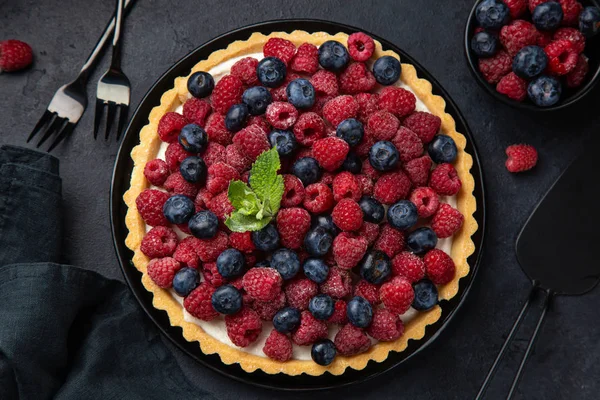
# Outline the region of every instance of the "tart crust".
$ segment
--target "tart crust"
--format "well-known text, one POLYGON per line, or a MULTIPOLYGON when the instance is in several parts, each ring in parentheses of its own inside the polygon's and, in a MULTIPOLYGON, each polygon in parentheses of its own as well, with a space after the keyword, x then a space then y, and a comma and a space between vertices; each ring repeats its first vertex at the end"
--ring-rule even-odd
MULTIPOLYGON (((203 353, 208 354, 217 353, 225 364, 238 363, 243 370, 250 372, 259 369, 269 374, 283 373, 294 376, 304 373, 315 376, 328 372, 339 376, 348 368, 363 370, 369 361, 383 362, 392 351, 400 352, 406 349, 409 340, 418 340, 423 338, 427 326, 439 320, 443 311, 437 305, 429 311, 420 313, 406 324, 404 335, 395 341, 376 343, 365 353, 347 357, 338 355, 330 366, 321 366, 310 360, 294 360, 280 362, 245 352, 225 344, 207 334, 200 326, 184 320, 182 306, 174 299, 169 291, 158 287, 146 273, 149 260, 140 250, 140 245, 146 231, 145 224, 137 210, 135 201, 138 195, 149 186, 143 172, 146 163, 156 157, 161 143, 157 133, 158 122, 163 115, 181 105, 188 98, 187 77, 177 77, 174 83, 174 88, 164 93, 160 100, 160 105, 152 109, 148 123, 140 132, 140 144, 133 149, 131 155, 134 163, 129 190, 123 195, 128 208, 125 221, 129 231, 126 241, 126 246, 134 252, 133 264, 143 274, 142 282, 146 289, 153 293, 153 307, 167 312, 171 325, 181 327, 185 340, 198 342, 203 353)), ((456 131, 455 121, 445 110, 445 102, 443 98, 432 93, 432 86, 428 80, 418 78, 414 66, 402 63, 401 81, 408 85, 419 99, 426 105, 430 112, 442 118, 441 131, 455 140, 458 150, 458 155, 455 166, 463 185, 457 196, 457 207, 465 217, 463 227, 454 237, 451 254, 456 266, 455 278, 439 290, 440 300, 449 300, 457 294, 460 279, 470 273, 467 259, 476 249, 471 237, 479 229, 473 214, 476 209, 476 200, 473 194, 474 179, 470 172, 473 162, 472 156, 465 152, 466 137, 456 131)), ((306 42, 318 46, 328 40, 336 40, 343 44, 347 43, 348 34, 342 33, 333 35, 323 32, 310 33, 303 31, 294 31, 290 33, 276 32, 266 35, 259 33, 252 34, 248 40, 232 42, 226 49, 213 52, 208 58, 196 64, 190 72, 206 71, 231 58, 262 51, 263 46, 269 38, 278 37, 288 39, 298 46, 306 42)), ((399 59, 399 55, 392 51, 383 51, 381 43, 375 41, 375 59, 387 54, 399 59)))

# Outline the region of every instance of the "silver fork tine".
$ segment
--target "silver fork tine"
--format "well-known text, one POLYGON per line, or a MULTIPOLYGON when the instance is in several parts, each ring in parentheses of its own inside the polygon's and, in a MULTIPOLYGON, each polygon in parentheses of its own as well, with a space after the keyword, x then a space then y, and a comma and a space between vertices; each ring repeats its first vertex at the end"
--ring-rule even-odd
POLYGON ((61 120, 62 119, 58 117, 56 113, 54 113, 51 120, 50 121, 46 126, 42 132, 42 136, 39 142, 37 143, 36 148, 40 147, 55 131, 55 127, 54 126, 57 121, 61 120))
POLYGON ((94 124, 94 139, 98 138, 97 137, 98 132, 102 117, 104 108, 104 102, 97 98, 96 103, 95 111, 94 124))
POLYGON ((31 141, 36 135, 41 128, 46 124, 52 115, 51 111, 46 110, 45 111, 40 119, 30 134, 26 141, 27 143, 31 141))
POLYGON ((109 136, 110 130, 111 127, 116 115, 117 107, 116 103, 112 102, 108 102, 108 107, 107 118, 105 134, 105 140, 107 141, 109 136))
POLYGON ((74 130, 75 124, 74 124, 67 122, 67 123, 63 128, 49 148, 47 152, 50 152, 59 144, 66 138, 70 135, 73 130, 74 130))
POLYGON ((120 109, 119 114, 119 118, 117 134, 117 141, 119 141, 124 128, 125 123, 127 122, 128 112, 129 107, 126 105, 120 105, 119 108, 120 109))

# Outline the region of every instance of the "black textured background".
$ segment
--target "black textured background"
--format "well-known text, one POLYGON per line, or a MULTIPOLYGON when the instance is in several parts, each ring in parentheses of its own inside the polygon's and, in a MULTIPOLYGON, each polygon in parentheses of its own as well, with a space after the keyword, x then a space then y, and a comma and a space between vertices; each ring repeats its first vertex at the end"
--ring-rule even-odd
MULTIPOLYGON (((528 282, 519 268, 514 253, 515 236, 541 196, 583 147, 584 138, 599 134, 600 116, 596 109, 600 96, 596 89, 580 105, 555 115, 525 113, 496 102, 477 86, 467 68, 462 49, 463 26, 473 3, 469 1, 311 1, 168 1, 138 0, 125 25, 123 67, 132 83, 132 107, 136 106, 149 86, 176 61, 198 45, 222 33, 241 26, 270 19, 301 17, 326 19, 358 26, 394 42, 422 63, 448 91, 463 112, 475 136, 481 157, 487 186, 488 234, 480 272, 464 308, 432 347, 407 365, 369 382, 331 393, 285 394, 259 389, 229 380, 195 363, 177 350, 172 349, 189 379, 222 399, 367 398, 464 399, 473 398, 526 296, 528 282), (512 176, 503 168, 505 146, 524 141, 538 147, 541 162, 533 172, 512 176)), ((114 1, 85 0, 0 0, 0 39, 18 38, 32 44, 36 57, 33 68, 18 74, 0 74, 0 143, 21 145, 58 87, 73 78, 99 36, 113 10, 114 1)), ((598 399, 600 390, 600 307, 600 290, 596 289, 584 297, 560 297, 555 301, 515 397, 521 399, 598 399)), ((123 280, 112 246, 108 212, 109 182, 118 144, 92 141, 93 107, 82 118, 68 147, 61 147, 54 153, 61 159, 66 215, 65 257, 68 261, 123 280)), ((511 373, 504 373, 487 394, 490 399, 504 398, 511 373)), ((99 72, 105 70, 109 60, 105 57, 90 82, 89 92, 92 97, 99 72)), ((517 339, 515 348, 523 350, 526 339, 517 339)), ((515 363, 518 354, 508 358, 515 363)), ((542 232, 540 240, 551 233, 542 232)))

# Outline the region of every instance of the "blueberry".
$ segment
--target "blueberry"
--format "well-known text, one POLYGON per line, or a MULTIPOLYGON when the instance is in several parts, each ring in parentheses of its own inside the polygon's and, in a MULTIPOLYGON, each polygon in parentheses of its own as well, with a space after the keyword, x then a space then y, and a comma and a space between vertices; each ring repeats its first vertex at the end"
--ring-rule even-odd
POLYGON ((216 289, 211 298, 211 303, 214 309, 219 313, 228 315, 233 314, 237 312, 241 309, 242 305, 242 296, 238 289, 233 286, 229 284, 224 285, 216 289))
POLYGON ((199 211, 199 212, 192 216, 188 223, 188 226, 192 235, 200 239, 209 239, 214 237, 218 231, 219 225, 218 219, 216 215, 210 211, 199 211))
POLYGON ((436 286, 431 281, 427 279, 423 279, 413 284, 414 294, 414 299, 412 305, 412 307, 419 311, 425 311, 430 309, 437 304, 438 300, 438 291, 436 286))
POLYGON ((499 29, 509 21, 510 15, 508 7, 500 0, 484 0, 476 7, 476 18, 480 26, 487 29, 499 29))
POLYGON ((291 131, 274 129, 276 130, 271 131, 269 135, 269 141, 272 147, 276 147, 278 152, 281 157, 285 157, 291 155, 296 150, 297 146, 297 142, 295 136, 291 131))
POLYGON ((296 276, 300 269, 300 261, 297 254, 293 251, 286 248, 282 248, 275 251, 272 255, 270 262, 270 266, 278 271, 283 279, 287 280, 291 279, 296 276))
POLYGON ((336 348, 334 344, 331 340, 327 339, 321 339, 313 344, 311 351, 311 357, 313 361, 319 365, 326 366, 332 363, 336 356, 337 352, 336 348))
POLYGON ((172 282, 173 288, 177 295, 184 297, 197 287, 199 282, 199 274, 196 268, 183 267, 175 275, 172 282))
POLYGON ((178 141, 183 148, 187 151, 193 153, 199 153, 204 150, 208 143, 208 136, 204 129, 198 125, 194 124, 188 124, 183 127, 180 132, 178 139, 178 141))
POLYGON ((303 265, 303 270, 305 275, 311 280, 315 282, 320 284, 324 282, 327 278, 329 272, 329 268, 326 263, 322 260, 317 258, 308 258, 303 265))
POLYGON ((379 84, 387 86, 395 83, 399 79, 401 72, 401 65, 399 61, 395 57, 389 56, 383 56, 376 60, 373 66, 373 73, 376 80, 379 84))
POLYGON ((188 78, 187 85, 188 90, 193 97, 199 98, 203 98, 209 96, 212 92, 214 88, 214 80, 211 74, 206 72, 200 71, 194 73, 188 78))
POLYGON ((359 264, 360 274, 367 282, 378 285, 386 281, 391 276, 391 261, 389 257, 385 252, 378 250, 374 250, 367 253, 363 258, 359 264))
POLYGON ((287 86, 286 91, 288 102, 295 106, 298 109, 307 109, 312 107, 315 101, 315 90, 312 84, 306 79, 302 78, 298 78, 290 82, 287 86))
POLYGON ((242 102, 247 105, 249 113, 252 115, 261 115, 265 113, 267 107, 272 101, 272 97, 270 91, 266 88, 262 86, 255 86, 249 88, 245 90, 242 96, 242 102))
POLYGON ((548 61, 545 51, 540 46, 527 46, 522 48, 513 59, 512 68, 515 74, 525 79, 530 79, 542 73, 546 68, 548 61))
POLYGON ((194 202, 188 197, 183 195, 178 194, 170 197, 165 203, 163 207, 163 213, 166 218, 170 223, 175 224, 180 224, 187 223, 192 216, 195 210, 194 202))
POLYGON ((548 107, 557 103, 560 99, 562 88, 560 81, 554 77, 542 75, 529 83, 528 90, 528 96, 535 104, 541 107, 548 107))
POLYGON ((409 250, 416 254, 422 254, 432 249, 437 245, 438 239, 436 234, 431 228, 427 227, 421 227, 408 234, 406 239, 406 243, 409 250))
POLYGON ((285 307, 276 313, 273 319, 273 323, 274 327, 278 332, 283 333, 289 333, 295 331, 299 327, 300 323, 301 315, 299 310, 295 308, 289 307, 285 307))
POLYGON ((330 249, 333 241, 332 235, 325 228, 319 227, 313 228, 315 229, 310 229, 304 238, 304 247, 307 252, 312 256, 316 256, 317 257, 326 255, 330 249))
POLYGON ((470 45, 472 50, 477 56, 481 58, 485 58, 493 56, 497 52, 498 46, 498 40, 496 36, 487 32, 483 31, 477 33, 472 37, 470 45))
POLYGON ((536 27, 541 30, 549 31, 557 29, 560 25, 563 19, 563 11, 561 5, 557 2, 552 1, 543 3, 536 6, 532 14, 532 20, 536 27))
POLYGON ((584 8, 579 17, 579 28, 583 35, 587 38, 589 38, 597 34, 600 30, 600 9, 597 7, 589 6, 584 8))
POLYGON ((340 71, 349 63, 349 54, 346 48, 340 43, 336 41, 330 40, 325 42, 320 46, 318 51, 319 63, 324 69, 336 72, 340 71))
POLYGON ((180 165, 180 172, 183 178, 187 181, 191 183, 202 183, 205 181, 207 174, 207 167, 202 158, 195 156, 189 156, 182 161, 180 165))
POLYGON ((349 152, 344 161, 342 165, 342 170, 350 172, 353 174, 359 174, 362 169, 362 161, 357 154, 353 152, 349 152))
POLYGON ((311 228, 322 227, 328 231, 331 235, 336 236, 339 230, 338 229, 333 222, 331 215, 318 215, 313 217, 312 221, 311 228))
POLYGON ((257 68, 257 74, 258 78, 263 85, 270 88, 274 88, 280 86, 283 82, 286 76, 286 67, 284 63, 279 58, 273 57, 265 57, 258 63, 257 68))
POLYGON ((369 152, 369 160, 371 164, 376 170, 383 171, 388 171, 396 167, 398 163, 399 159, 399 154, 397 149, 391 142, 387 141, 379 141, 372 146, 369 152))
POLYGON ((336 136, 342 139, 347 142, 351 146, 356 146, 361 142, 364 135, 364 128, 362 123, 356 119, 352 118, 341 121, 336 130, 336 136))
POLYGON ((418 219, 418 214, 416 206, 412 202, 408 200, 401 200, 389 207, 387 215, 388 221, 391 226, 399 230, 406 230, 410 228, 416 224, 418 219))
POLYGON ((246 124, 249 114, 248 108, 246 104, 242 103, 243 104, 236 104, 230 107, 225 117, 225 126, 229 131, 233 132, 237 132, 244 128, 246 124))
POLYGON ((293 165, 291 170, 292 174, 299 178, 301 180, 305 187, 309 185, 318 181, 321 177, 321 173, 318 162, 314 158, 308 157, 303 157, 296 161, 293 165))
POLYGON ((279 235, 277 230, 274 226, 270 224, 258 231, 252 231, 251 236, 252 240, 255 246, 258 250, 263 251, 269 252, 273 251, 279 247, 279 235))
POLYGON ((457 156, 457 148, 455 143, 453 139, 449 136, 440 134, 441 135, 436 135, 428 147, 428 153, 431 158, 434 162, 438 164, 447 163, 453 163, 457 156))
POLYGON ((221 253, 218 257, 216 262, 217 268, 219 272, 223 277, 227 279, 234 278, 241 275, 243 271, 245 264, 245 259, 242 253, 238 249, 229 248, 221 253))
POLYGON ((359 296, 354 296, 347 304, 347 316, 351 324, 359 328, 365 328, 369 326, 371 322, 373 316, 373 312, 371 304, 364 298, 359 296))
POLYGON ((363 219, 368 222, 374 223, 378 223, 382 222, 385 216, 385 209, 381 202, 370 196, 364 196, 359 200, 359 204, 363 213, 363 219))
POLYGON ((262 259, 264 260, 257 261, 255 264, 255 267, 260 268, 271 268, 270 260, 266 259, 262 259))
POLYGON ((319 320, 327 320, 333 314, 335 309, 334 305, 334 301, 329 295, 325 294, 318 294, 311 299, 309 303, 309 310, 314 317, 319 320))

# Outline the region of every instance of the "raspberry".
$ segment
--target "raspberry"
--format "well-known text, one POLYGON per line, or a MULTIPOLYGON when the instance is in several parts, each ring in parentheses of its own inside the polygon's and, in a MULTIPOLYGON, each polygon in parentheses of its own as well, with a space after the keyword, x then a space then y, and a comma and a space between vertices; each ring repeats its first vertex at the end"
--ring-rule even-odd
POLYGON ((413 184, 413 186, 419 187, 420 186, 426 186, 429 180, 430 172, 432 165, 432 160, 428 155, 424 155, 424 156, 414 159, 408 162, 403 166, 406 172, 413 184))
POLYGON ((552 32, 546 31, 539 31, 538 39, 537 41, 537 45, 541 47, 544 47, 553 41, 553 36, 552 32))
POLYGON ((432 172, 431 175, 429 185, 434 191, 440 195, 451 196, 456 195, 461 188, 462 184, 454 167, 450 164, 439 164, 432 172))
POLYGON ((407 197, 410 191, 411 185, 410 179, 404 172, 400 171, 399 172, 387 173, 383 174, 375 183, 373 192, 375 198, 384 204, 390 205, 398 201, 407 197))
POLYGON ((211 193, 205 188, 199 190, 194 202, 195 204, 196 211, 207 209, 210 202, 214 195, 211 193))
POLYGON ((205 263, 210 262, 214 262, 221 253, 228 248, 229 242, 227 234, 222 231, 218 231, 214 238, 208 239, 199 239, 196 250, 201 261, 205 263))
POLYGON ((391 141, 397 149, 399 153, 401 161, 405 163, 422 155, 424 150, 423 143, 417 134, 405 126, 400 126, 392 138, 391 141))
POLYGON ((186 158, 195 154, 186 151, 178 142, 173 142, 168 145, 165 154, 165 160, 169 170, 173 173, 179 172, 179 168, 182 161, 186 158))
POLYGON ((225 147, 217 142, 210 141, 207 146, 205 151, 202 156, 203 160, 208 167, 217 162, 226 162, 227 158, 226 157, 226 151, 225 147))
POLYGON ((183 127, 189 123, 184 116, 175 112, 166 112, 161 118, 158 125, 157 132, 159 137, 163 142, 172 143, 177 141, 180 132, 183 127))
POLYGON ((426 273, 429 279, 436 285, 442 285, 448 283, 454 278, 455 272, 455 264, 451 257, 443 251, 439 249, 432 249, 425 255, 423 260, 425 265, 426 273))
POLYGON ((298 47, 296 54, 292 60, 290 66, 291 70, 301 73, 306 73, 310 75, 314 74, 318 70, 319 66, 318 57, 318 48, 310 43, 305 43, 298 47))
POLYGON ((26 68, 32 63, 33 57, 32 48, 27 43, 17 40, 12 39, 10 40, 0 41, 0 72, 12 72, 26 68))
POLYGON ((537 164, 538 156, 536 149, 532 146, 524 144, 510 145, 506 150, 506 154, 508 158, 505 164, 508 171, 513 173, 526 171, 533 168, 537 164))
POLYGON ((570 88, 576 88, 580 86, 584 81, 589 69, 588 63, 588 59, 584 54, 579 54, 578 61, 575 67, 571 72, 566 75, 566 86, 570 88))
POLYGON ((229 132, 225 126, 225 118, 223 115, 216 113, 212 113, 208 118, 206 122, 205 130, 208 136, 210 142, 215 142, 225 146, 233 142, 232 141, 233 134, 229 132))
POLYGON ((345 232, 338 234, 335 238, 332 245, 332 251, 336 264, 343 269, 350 269, 357 265, 366 253, 369 244, 365 237, 355 235, 345 232))
POLYGON ((198 269, 199 263, 199 259, 198 255, 196 251, 198 239, 194 237, 188 236, 181 241, 177 246, 173 254, 173 258, 182 264, 186 265, 189 267, 198 269))
POLYGON ((384 88, 383 88, 379 95, 378 105, 379 109, 388 111, 399 117, 403 117, 410 114, 415 110, 416 102, 416 98, 414 94, 406 89, 394 86, 389 86, 384 88))
POLYGON ((302 310, 308 310, 309 300, 318 293, 318 285, 314 282, 307 278, 293 279, 287 283, 284 289, 288 304, 292 307, 302 310))
POLYGON ((147 272, 149 276, 156 285, 162 288, 168 288, 172 286, 172 281, 176 273, 181 267, 180 263, 171 257, 165 257, 163 258, 155 258, 150 261, 147 266, 147 272))
POLYGON ((488 58, 480 58, 478 61, 478 67, 484 78, 489 84, 497 84, 503 76, 512 71, 512 58, 505 50, 501 50, 495 55, 488 58))
POLYGON ((510 56, 513 57, 523 48, 530 45, 535 45, 537 42, 539 33, 533 24, 527 21, 521 20, 516 20, 511 22, 507 25, 503 26, 500 32, 499 39, 501 43, 507 51, 510 56))
POLYGON ((579 16, 583 8, 582 4, 575 0, 558 0, 562 8, 563 12, 563 19, 562 24, 568 26, 577 26, 579 20, 579 16))
POLYGON ((296 207, 290 207, 292 208, 281 209, 277 215, 276 221, 281 243, 283 247, 287 247, 291 249, 299 249, 302 245, 304 237, 308 231, 311 223, 310 218, 310 214, 304 209, 296 207))
POLYGON ((352 59, 356 61, 363 62, 368 60, 372 55, 374 51, 375 47, 374 41, 371 37, 366 34, 362 32, 355 32, 349 36, 347 41, 349 54, 352 59))
POLYGON ((423 279, 425 272, 425 266, 422 259, 413 253, 404 251, 398 254, 392 259, 392 272, 394 276, 401 276, 406 278, 409 282, 413 283, 423 279))
POLYGON ((367 92, 373 89, 376 83, 376 81, 372 73, 368 69, 364 63, 354 62, 347 66, 347 67, 340 75, 339 79, 341 92, 352 94, 363 92, 367 92))
POLYGON ((183 304, 186 311, 196 318, 206 321, 212 320, 218 317, 219 313, 212 307, 211 299, 215 290, 212 286, 205 282, 201 282, 199 286, 190 293, 184 300, 183 304))
POLYGON ((265 57, 276 57, 283 61, 287 67, 289 63, 293 59, 296 52, 296 48, 294 44, 290 41, 286 39, 280 38, 270 38, 265 44, 263 48, 263 53, 265 57))
POLYGON ((275 128, 280 129, 287 129, 291 127, 296 121, 298 117, 298 112, 292 104, 283 102, 275 101, 268 106, 266 112, 266 118, 269 123, 275 128))
POLYGON ((177 234, 171 229, 164 226, 158 226, 152 228, 150 231, 146 233, 141 243, 140 250, 147 256, 151 258, 159 258, 171 256, 177 246, 177 234))
POLYGON ((182 232, 188 235, 191 235, 191 232, 187 223, 184 223, 180 224, 176 224, 175 226, 182 232))
POLYGON ((324 137, 325 137, 325 125, 321 117, 317 114, 313 112, 305 112, 300 115, 293 128, 293 132, 298 143, 304 146, 311 147, 315 141, 324 137))
POLYGON ((348 95, 343 95, 334 98, 325 104, 323 108, 323 116, 333 127, 337 127, 343 120, 356 117, 358 112, 358 104, 352 96, 348 95))
POLYGON ((329 323, 342 325, 348 323, 347 314, 347 303, 343 300, 339 299, 335 301, 334 307, 334 311, 330 318, 326 321, 329 323))
POLYGON ((335 346, 339 354, 345 356, 352 356, 367 351, 371 345, 371 341, 362 330, 349 323, 348 323, 339 330, 334 339, 335 346))
POLYGON ((243 83, 239 77, 232 75, 225 75, 217 82, 212 92, 211 101, 214 111, 224 115, 226 114, 230 107, 241 102, 241 98, 243 93, 243 83))
POLYGON ((345 171, 336 175, 332 182, 334 200, 338 203, 341 199, 348 198, 358 201, 361 198, 362 194, 361 188, 357 180, 353 174, 349 172, 345 171))
POLYGON ((145 223, 151 226, 164 226, 168 225, 168 222, 164 216, 163 211, 163 207, 165 203, 170 196, 168 193, 159 190, 151 189, 146 189, 140 193, 136 199, 136 205, 137 209, 145 223))
POLYGON ((439 239, 453 236, 462 226, 464 218, 461 212, 446 203, 442 203, 432 220, 431 227, 439 239))
POLYGON ((250 253, 257 249, 256 248, 252 240, 250 230, 245 232, 232 232, 229 236, 230 246, 244 253, 250 253))
POLYGON ((404 331, 404 326, 402 320, 387 309, 377 309, 374 313, 371 324, 367 329, 367 333, 376 340, 383 341, 394 341, 403 335, 404 331))
POLYGON ((287 85, 292 81, 300 77, 299 75, 293 73, 289 73, 286 77, 283 83, 279 87, 270 89, 273 102, 274 101, 287 102, 287 92, 286 94, 287 85))
POLYGON ((425 112, 417 111, 408 116, 403 122, 403 125, 414 132, 421 140, 425 144, 429 143, 439 131, 441 124, 441 120, 438 116, 425 112))
POLYGON ((356 201, 346 198, 344 198, 335 205, 332 214, 333 223, 344 231, 356 231, 362 226, 363 220, 363 215, 362 210, 356 201))
POLYGON ((175 172, 170 175, 166 180, 163 186, 168 191, 173 194, 181 194, 194 199, 198 192, 198 187, 194 184, 187 181, 183 178, 180 172, 175 172))
POLYGON ((319 214, 324 213, 332 209, 334 205, 334 196, 331 189, 325 183, 315 183, 307 186, 305 190, 305 194, 303 202, 303 206, 310 212, 314 214, 319 214))
POLYGON ((255 161, 260 154, 270 149, 270 145, 264 132, 258 125, 251 125, 238 132, 233 138, 234 145, 245 155, 252 161, 255 161))
MULTIPOLYGON (((227 281, 221 275, 218 271, 216 263, 212 262, 208 262, 203 264, 202 270, 202 274, 206 282, 210 283, 210 285, 216 288, 222 286, 227 281)), ((238 289, 242 289, 239 286, 238 289)))
POLYGON ((255 299, 262 301, 268 301, 275 300, 281 292, 282 279, 280 274, 275 269, 271 268, 260 267, 258 268, 253 268, 246 272, 243 278, 243 286, 245 291, 255 299))
POLYGON ((336 75, 332 72, 324 70, 318 70, 309 80, 313 86, 317 95, 336 96, 339 94, 339 87, 336 75))
POLYGON ((337 137, 328 137, 315 141, 313 148, 313 156, 318 162, 321 167, 327 171, 331 172, 341 167, 350 149, 348 143, 342 139, 337 137))
POLYGON ((192 97, 186 101, 183 105, 183 115, 187 120, 200 126, 205 128, 206 121, 208 117, 212 112, 212 108, 210 104, 205 100, 192 97))
POLYGON ((376 306, 380 303, 379 294, 379 287, 363 279, 362 279, 355 285, 354 289, 353 296, 358 296, 362 297, 368 301, 372 306, 376 306))
POLYGON ((305 197, 305 190, 303 185, 299 178, 293 175, 287 174, 283 175, 284 187, 284 193, 281 200, 281 207, 293 207, 297 206, 302 203, 305 197))
POLYGON ((527 96, 527 81, 526 81, 518 76, 513 72, 511 72, 500 79, 496 87, 496 91, 503 94, 512 99, 520 102, 524 100, 527 96))
POLYGON ((393 313, 401 315, 407 311, 410 307, 414 298, 414 292, 411 283, 405 277, 397 276, 390 281, 382 285, 380 289, 380 297, 385 307, 393 313))
POLYGON ((418 213, 420 218, 427 218, 435 214, 440 204, 439 197, 437 193, 432 189, 428 187, 421 187, 414 189, 410 196, 410 201, 416 205, 418 213))
MULTIPOLYGON (((330 187, 332 186, 333 180, 335 176, 335 174, 334 173, 325 171, 322 175, 320 182, 330 187)), ((312 156, 312 152, 311 155, 309 156, 312 156)))
POLYGON ((253 300, 251 308, 256 311, 260 318, 265 321, 271 321, 279 309, 283 308, 286 303, 286 298, 284 293, 280 292, 276 299, 269 301, 265 301, 253 300))
POLYGON ((223 222, 226 218, 229 215, 235 210, 228 198, 227 190, 225 190, 218 194, 211 199, 208 205, 208 209, 212 212, 223 222))
POLYGON ((512 19, 516 19, 523 15, 524 13, 527 9, 527 0, 502 0, 507 6, 509 9, 510 15, 512 19))
POLYGON ((257 263, 257 259, 256 252, 251 252, 253 253, 248 253, 244 254, 245 262, 247 267, 249 268, 253 268, 257 263))
POLYGON ((363 124, 366 124, 370 115, 378 111, 378 107, 379 95, 375 93, 357 93, 354 97, 359 106, 357 117, 363 124))
POLYGON ((316 95, 315 102, 313 106, 307 111, 312 112, 313 112, 319 116, 322 117, 323 113, 323 108, 325 104, 334 98, 333 96, 323 95, 316 95))
POLYGON ((547 45, 544 49, 548 57, 548 70, 551 74, 560 75, 564 75, 572 71, 577 64, 578 58, 578 52, 575 50, 571 41, 564 39, 560 39, 554 41, 547 45))
POLYGON ((225 150, 225 159, 222 161, 235 169, 238 173, 242 173, 247 170, 249 170, 252 164, 252 160, 244 154, 243 150, 242 150, 237 146, 232 144, 227 146, 225 150))
POLYGON ((328 334, 327 324, 323 321, 318 320, 307 310, 301 312, 301 321, 300 325, 296 331, 292 333, 291 337, 293 342, 298 345, 302 346, 311 344, 320 339, 327 338, 328 334))
POLYGON ((532 14, 533 12, 537 6, 551 0, 527 0, 529 10, 532 14))
POLYGON ((567 40, 572 43, 573 50, 578 53, 582 53, 585 48, 585 38, 581 32, 577 29, 568 27, 564 27, 557 30, 553 35, 553 40, 560 40, 562 39, 567 40))
POLYGON ((341 269, 336 267, 331 267, 329 273, 329 274, 325 282, 320 285, 320 290, 322 293, 327 294, 334 298, 338 299, 343 298, 347 296, 351 293, 352 289, 352 285, 351 278, 349 271, 341 269))
POLYGON ((227 189, 230 181, 235 180, 239 180, 240 176, 239 172, 233 167, 229 165, 222 162, 218 162, 213 164, 208 168, 208 172, 206 184, 206 187, 209 192, 216 195, 223 191, 227 189))
POLYGON ((384 251, 391 259, 398 253, 404 249, 405 244, 405 240, 404 233, 391 227, 389 224, 385 224, 381 230, 380 234, 376 242, 375 241, 374 249, 384 251))
POLYGON ((269 125, 266 120, 263 116, 251 116, 248 121, 247 126, 256 125, 262 129, 266 135, 270 132, 270 128, 269 125))
POLYGON ((375 223, 371 223, 365 221, 362 226, 360 230, 358 231, 358 235, 366 239, 369 246, 371 246, 377 239, 379 235, 380 230, 379 229, 379 225, 375 223))
POLYGON ((166 162, 160 159, 153 159, 146 164, 144 168, 144 174, 147 180, 153 185, 157 186, 161 186, 167 178, 169 174, 169 169, 166 162))
POLYGON ((371 178, 364 174, 359 174, 354 177, 358 180, 359 186, 363 195, 372 195, 374 186, 374 184, 371 178))
POLYGON ((235 314, 225 316, 225 323, 229 339, 238 347, 245 347, 257 340, 262 330, 262 322, 256 312, 248 308, 242 308, 242 310, 235 314))
POLYGON ((249 87, 260 85, 260 83, 257 76, 256 69, 259 62, 258 60, 252 57, 244 57, 232 65, 231 70, 231 75, 235 76, 239 78, 243 84, 249 87))
POLYGON ((282 362, 288 361, 292 358, 293 346, 291 341, 286 335, 279 332, 273 329, 267 338, 265 344, 263 348, 263 352, 270 358, 277 361, 282 362))
POLYGON ((394 115, 387 111, 379 111, 372 114, 369 118, 367 124, 367 129, 371 137, 373 137, 376 141, 392 139, 396 134, 400 125, 399 120, 394 115))
POLYGON ((364 162, 363 165, 362 169, 362 173, 369 177, 370 178, 375 181, 381 176, 381 172, 378 171, 373 168, 369 162, 364 162))

